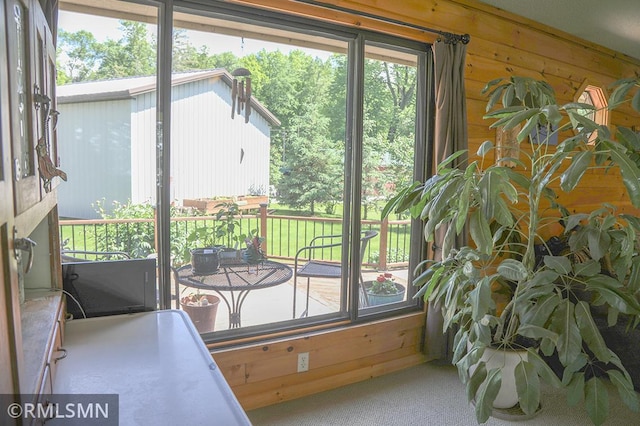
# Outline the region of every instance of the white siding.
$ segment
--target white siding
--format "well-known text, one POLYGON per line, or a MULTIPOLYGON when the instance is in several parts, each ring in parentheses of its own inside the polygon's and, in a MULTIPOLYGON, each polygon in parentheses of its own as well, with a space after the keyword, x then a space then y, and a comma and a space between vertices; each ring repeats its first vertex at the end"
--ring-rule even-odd
MULTIPOLYGON (((111 208, 114 201, 139 203, 156 202, 156 155, 155 151, 156 125, 156 91, 137 95, 129 100, 59 104, 61 115, 58 126, 61 166, 69 175, 69 182, 59 186, 60 214, 65 217, 94 218, 98 215, 92 206, 98 199, 105 198, 105 207, 111 208)), ((172 198, 179 203, 186 198, 205 198, 224 195, 245 195, 250 188, 261 188, 267 193, 269 187, 270 125, 261 114, 253 111, 249 123, 244 123, 244 115, 231 119, 230 88, 218 78, 209 78, 174 86, 172 94, 171 155, 172 198), (241 149, 245 155, 240 163, 241 149)))
POLYGON ((59 212, 62 217, 93 218, 98 217, 93 204, 104 197, 106 207, 111 207, 114 200, 125 202, 131 197, 131 157, 130 100, 65 104, 59 104, 58 108, 61 113, 58 122, 58 150, 61 161, 61 168, 68 174, 68 181, 58 186, 59 212))
POLYGON ((138 204, 150 202, 155 204, 156 196, 156 153, 155 149, 156 133, 156 91, 138 95, 131 104, 131 135, 132 139, 131 160, 132 167, 131 198, 132 203, 138 204))
POLYGON ((222 195, 246 195, 250 187, 263 188, 267 192, 269 185, 269 155, 270 147, 269 128, 265 119, 254 111, 250 118, 250 123, 244 123, 244 116, 237 116, 231 120, 230 89, 215 79, 210 79, 174 87, 172 97, 172 166, 171 175, 174 198, 179 201, 186 198, 205 198, 222 195), (241 150, 245 151, 242 163, 240 162, 241 150))

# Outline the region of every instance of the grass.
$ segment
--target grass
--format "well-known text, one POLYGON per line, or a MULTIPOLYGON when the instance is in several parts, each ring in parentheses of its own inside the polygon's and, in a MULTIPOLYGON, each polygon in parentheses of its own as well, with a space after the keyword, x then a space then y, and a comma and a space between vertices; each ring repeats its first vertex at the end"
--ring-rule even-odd
MULTIPOLYGON (((267 253, 272 256, 293 258, 299 248, 308 245, 312 238, 318 235, 342 235, 342 221, 339 215, 316 215, 311 219, 309 212, 291 209, 272 203, 267 221, 267 253), (300 220, 290 218, 299 216, 300 220), (289 216, 280 218, 276 216, 289 216)), ((62 241, 68 241, 64 248, 68 249, 95 251, 113 251, 120 250, 130 252, 134 257, 138 255, 143 256, 152 251, 154 237, 153 222, 145 229, 138 224, 124 225, 91 225, 73 226, 61 224, 60 229, 62 241), (111 237, 104 238, 107 231, 111 237)), ((409 226, 390 226, 388 241, 390 251, 387 255, 390 262, 403 261, 408 254, 409 226)), ((203 219, 196 222, 185 222, 175 221, 172 227, 172 242, 179 242, 197 226, 212 226, 213 221, 203 219)), ((371 240, 365 256, 365 263, 377 263, 380 256, 380 237, 371 240)), ((254 216, 244 216, 240 219, 240 232, 246 234, 249 230, 259 228, 259 220, 254 216)), ((333 247, 324 250, 315 257, 327 260, 340 261, 341 247, 333 247)), ((375 222, 365 222, 363 229, 372 229, 380 231, 380 226, 375 222)), ((337 212, 343 206, 336 206, 337 212)))

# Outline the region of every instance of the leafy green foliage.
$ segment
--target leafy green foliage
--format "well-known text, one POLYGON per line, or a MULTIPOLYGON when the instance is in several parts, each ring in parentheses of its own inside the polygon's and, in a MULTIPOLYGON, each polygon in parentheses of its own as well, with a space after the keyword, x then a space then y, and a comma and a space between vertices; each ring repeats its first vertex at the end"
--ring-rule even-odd
MULTIPOLYGON (((156 46, 155 35, 150 38, 146 24, 140 22, 121 20, 119 25, 123 35, 119 40, 108 39, 103 42, 98 42, 91 32, 83 30, 72 33, 60 29, 58 33, 57 54, 58 58, 64 57, 65 61, 59 61, 57 66, 58 74, 57 81, 59 85, 75 82, 80 82, 111 78, 152 75, 156 73, 156 46)), ((221 68, 232 70, 240 66, 240 60, 230 52, 218 54, 210 54, 207 47, 203 46, 198 49, 187 41, 185 30, 174 30, 173 38, 172 67, 174 72, 221 68)))
POLYGON ((215 244, 218 240, 227 247, 230 248, 238 248, 239 244, 243 243, 247 235, 239 233, 240 229, 239 210, 238 204, 233 202, 229 202, 227 203, 221 203, 214 207, 218 209, 216 216, 217 223, 215 227, 211 244, 215 244))
POLYGON ((516 388, 519 396, 519 404, 524 413, 529 414, 535 413, 539 407, 540 395, 540 383, 539 376, 534 365, 522 359, 518 364, 515 369, 516 388))
MULTIPOLYGON (((265 50, 239 58, 230 52, 211 54, 205 46, 197 48, 188 41, 186 31, 177 29, 173 34, 172 65, 174 72, 219 68, 230 70, 241 67, 251 70, 253 95, 281 121, 281 126, 271 132, 270 182, 277 188, 279 202, 295 208, 308 208, 313 215, 318 205, 331 212, 342 199, 343 193, 346 148, 347 56, 337 53, 323 61, 300 50, 286 52, 265 50)), ((391 192, 388 182, 404 185, 411 175, 415 138, 416 68, 378 60, 367 60, 365 66, 366 93, 363 136, 364 140, 362 193, 363 219, 376 209, 380 199, 387 199, 391 192)), ((149 36, 146 23, 121 20, 122 38, 98 42, 88 30, 71 33, 59 31, 58 57, 66 59, 59 64, 58 84, 132 76, 153 75, 156 71, 156 39, 149 36)))
POLYGON ((120 23, 123 34, 122 38, 118 41, 108 40, 98 48, 98 54, 102 61, 96 75, 97 79, 110 79, 116 77, 153 75, 156 70, 156 46, 152 45, 148 38, 146 24, 140 22, 128 21, 122 20, 120 23))
POLYGON ((494 368, 489 371, 484 381, 480 385, 477 393, 476 394, 476 405, 475 409, 478 422, 483 423, 487 421, 492 412, 492 405, 499 391, 501 383, 501 370, 498 368, 494 368))
POLYGON ((64 67, 57 65, 58 73, 57 84, 64 84, 68 82, 74 82, 85 81, 93 79, 95 74, 95 68, 99 60, 98 53, 98 43, 93 34, 87 31, 79 31, 74 33, 70 33, 63 30, 58 30, 58 58, 64 50, 64 52, 68 58, 64 67), (62 76, 68 81, 60 81, 62 76))
POLYGON ((252 71, 254 94, 282 122, 281 126, 272 133, 271 168, 270 176, 277 189, 279 201, 294 208, 307 207, 314 213, 318 204, 331 205, 342 198, 344 140, 344 133, 339 140, 332 137, 337 118, 334 114, 328 114, 328 105, 337 94, 330 94, 330 87, 341 84, 346 86, 346 81, 335 81, 340 77, 334 73, 331 59, 324 62, 299 50, 293 50, 287 55, 279 51, 269 52, 264 50, 256 54, 242 58, 242 65, 252 71))
POLYGON ((377 295, 394 295, 399 293, 400 291, 397 286, 391 273, 385 273, 379 275, 376 280, 372 281, 370 286, 366 289, 369 293, 377 295))
MULTIPOLYGON (((112 226, 110 233, 107 227, 97 227, 96 251, 111 252, 116 251, 125 252, 134 258, 143 258, 154 252, 155 243, 154 223, 143 222, 139 223, 117 223, 114 230, 112 226)), ((129 203, 123 204, 116 202, 109 213, 103 201, 97 201, 95 205, 96 211, 100 214, 103 219, 149 219, 154 217, 154 207, 150 204, 133 204, 129 203)))
MULTIPOLYGON (((118 251, 127 253, 134 258, 143 258, 155 252, 155 223, 151 221, 145 221, 135 222, 135 219, 151 219, 155 217, 154 206, 150 204, 123 204, 116 202, 108 209, 101 200, 95 204, 96 210, 103 219, 122 219, 122 222, 109 223, 102 225, 95 225, 93 230, 96 236, 95 246, 90 249, 97 251, 109 252, 118 251)), ((179 266, 190 262, 190 249, 201 247, 211 247, 215 245, 225 245, 229 247, 235 247, 244 243, 246 235, 240 231, 248 226, 247 219, 240 219, 238 213, 238 206, 234 203, 222 203, 219 207, 218 213, 212 218, 206 218, 196 221, 182 222, 180 226, 176 225, 170 227, 171 255, 173 266, 179 266)), ((172 206, 170 213, 171 217, 180 216, 194 216, 199 214, 183 209, 179 211, 172 206)))
MULTIPOLYGON (((497 80, 489 82, 483 91, 488 97, 486 118, 494 120, 492 127, 514 128, 520 124, 518 155, 511 159, 517 166, 486 165, 486 156, 494 149, 491 142, 482 143, 477 153, 478 159, 461 165, 465 152, 456 153, 438 166, 437 174, 426 181, 408 185, 386 204, 383 214, 407 209, 424 221, 424 236, 427 241, 435 241, 436 234, 443 235, 441 260, 426 260, 420 266, 413 283, 421 287, 416 295, 441 307, 445 329, 456 328, 454 361, 467 386, 468 396, 476 399, 476 415, 479 422, 487 420, 500 385, 499 375, 473 353, 486 346, 517 349, 527 348, 529 357, 515 368, 520 407, 526 412, 534 412, 539 404, 539 378, 558 386, 566 386, 571 405, 583 400, 593 424, 602 424, 608 413, 608 394, 600 376, 608 374, 626 405, 637 411, 639 403, 630 376, 616 354, 608 348, 595 321, 593 307, 605 311, 610 325, 625 317, 632 328, 640 324, 640 240, 640 219, 617 213, 613 206, 605 205, 590 212, 572 214, 559 203, 554 187, 566 192, 579 190, 580 181, 592 168, 619 169, 630 203, 640 208, 640 140, 634 132, 619 126, 615 133, 581 114, 582 104, 557 105, 552 88, 547 82, 514 76, 509 81, 497 80), (554 225, 565 231, 555 237, 562 248, 558 251, 540 236, 541 230, 554 225), (555 355, 563 368, 561 382, 540 355, 555 355), (570 134, 555 147, 549 143, 553 137, 570 134), (456 247, 457 239, 469 236, 469 244, 456 247), (469 380, 466 370, 475 364, 476 371, 469 380), (536 135, 536 143, 526 143, 532 134, 536 135), (615 369, 604 369, 605 365, 614 365, 615 369)), ((609 102, 614 105, 624 102, 638 86, 640 79, 621 80, 609 102)))

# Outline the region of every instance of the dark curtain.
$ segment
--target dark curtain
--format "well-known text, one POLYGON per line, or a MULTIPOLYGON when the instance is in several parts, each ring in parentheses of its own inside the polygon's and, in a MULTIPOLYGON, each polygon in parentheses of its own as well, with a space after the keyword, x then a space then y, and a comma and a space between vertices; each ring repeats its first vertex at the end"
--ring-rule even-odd
MULTIPOLYGON (((453 43, 438 40, 433 46, 434 57, 435 107, 434 152, 434 171, 436 165, 455 152, 468 147, 466 100, 464 77, 466 50, 466 45, 461 42, 453 43)), ((449 332, 443 332, 443 320, 439 307, 430 304, 427 308, 425 335, 425 353, 427 360, 451 361, 453 333, 449 332)), ((439 249, 442 245, 442 238, 446 230, 440 228, 436 235, 432 250, 434 260, 440 260, 442 255, 439 249)), ((459 162, 464 162, 466 157, 462 156, 459 162)))

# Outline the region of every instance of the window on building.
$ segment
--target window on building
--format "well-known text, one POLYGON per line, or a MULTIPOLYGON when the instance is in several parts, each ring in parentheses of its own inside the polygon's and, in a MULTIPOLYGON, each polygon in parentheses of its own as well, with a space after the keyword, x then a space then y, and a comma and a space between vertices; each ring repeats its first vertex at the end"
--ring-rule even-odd
MULTIPOLYGON (((580 111, 582 115, 598 124, 607 125, 608 123, 608 112, 605 94, 601 88, 591 85, 586 85, 584 89, 578 92, 580 94, 576 101, 584 104, 591 105, 593 109, 584 109, 580 111)), ((590 134, 590 143, 594 140, 596 136, 595 134, 590 134)))

